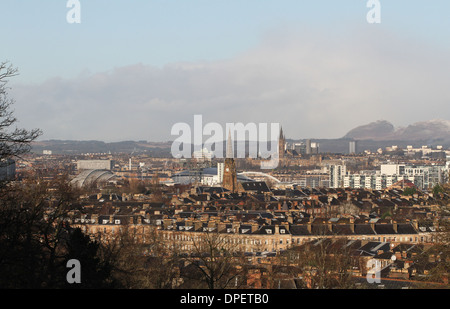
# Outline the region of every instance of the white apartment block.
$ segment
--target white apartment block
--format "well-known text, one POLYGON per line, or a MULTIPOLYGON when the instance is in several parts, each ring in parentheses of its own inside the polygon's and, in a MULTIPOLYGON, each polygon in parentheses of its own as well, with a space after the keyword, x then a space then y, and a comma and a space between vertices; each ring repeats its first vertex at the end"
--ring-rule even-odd
POLYGON ((384 164, 380 166, 380 170, 372 173, 351 174, 345 173, 345 166, 339 165, 330 166, 330 187, 335 188, 341 187, 360 188, 373 189, 380 190, 391 186, 397 182, 403 180, 408 180, 412 182, 421 190, 431 188, 436 184, 443 183, 448 181, 448 165, 442 165, 418 166, 402 164, 384 164))

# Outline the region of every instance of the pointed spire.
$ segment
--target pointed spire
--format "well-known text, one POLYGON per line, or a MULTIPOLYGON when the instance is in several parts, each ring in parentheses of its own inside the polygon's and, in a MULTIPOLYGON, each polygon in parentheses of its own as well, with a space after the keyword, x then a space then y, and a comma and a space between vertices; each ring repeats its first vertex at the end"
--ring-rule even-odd
POLYGON ((282 139, 280 140, 284 139, 284 136, 282 126, 280 129, 280 135, 279 139, 282 139))
POLYGON ((233 149, 231 137, 231 131, 229 131, 227 142, 226 158, 234 158, 233 151, 233 149))

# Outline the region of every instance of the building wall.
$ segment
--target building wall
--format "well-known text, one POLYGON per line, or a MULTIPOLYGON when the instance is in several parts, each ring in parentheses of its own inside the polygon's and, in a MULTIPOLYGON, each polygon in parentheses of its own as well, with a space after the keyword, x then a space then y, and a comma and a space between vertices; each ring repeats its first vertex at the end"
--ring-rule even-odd
POLYGON ((238 191, 236 168, 235 162, 233 158, 226 158, 225 160, 224 169, 223 180, 222 184, 225 189, 229 190, 234 193, 238 191))
POLYGON ((7 160, 0 161, 0 181, 11 180, 13 180, 15 178, 16 170, 16 166, 15 161, 11 159, 7 159, 7 160))
POLYGON ((218 183, 222 183, 223 182, 224 170, 224 163, 220 162, 218 163, 217 164, 217 171, 218 183))
POLYGON ((391 186, 395 183, 402 180, 409 180, 415 184, 418 188, 423 190, 432 187, 436 184, 447 182, 446 174, 447 175, 445 166, 413 166, 394 164, 385 164, 381 166, 380 174, 350 174, 346 175, 339 171, 339 166, 334 165, 330 169, 330 186, 336 189, 336 185, 342 180, 343 187, 354 188, 363 188, 380 190, 391 186))
MULTIPOLYGON (((215 237, 221 237, 217 243, 222 246, 238 252, 278 252, 289 248, 296 245, 301 245, 310 241, 325 238, 344 238, 350 240, 372 241, 379 242, 388 242, 396 245, 402 243, 409 243, 413 244, 424 243, 430 243, 434 241, 434 235, 430 233, 402 234, 341 235, 293 235, 289 233, 283 234, 278 231, 282 230, 275 230, 274 234, 241 234, 232 232, 230 233, 209 233, 215 237)), ((111 240, 126 229, 128 235, 134 235, 135 239, 143 243, 148 243, 155 240, 155 235, 165 244, 167 248, 176 249, 182 252, 191 252, 197 249, 204 239, 208 237, 206 232, 171 230, 164 230, 149 224, 131 224, 127 225, 119 224, 114 224, 114 220, 107 220, 106 224, 87 224, 73 225, 76 227, 80 227, 85 233, 98 240, 107 241, 111 240)))
POLYGON ((79 171, 82 170, 88 170, 92 169, 93 170, 97 169, 102 170, 111 170, 113 166, 112 161, 110 160, 81 160, 77 161, 77 168, 79 171))
POLYGON ((330 187, 333 188, 340 188, 344 186, 344 177, 347 173, 346 172, 346 166, 344 165, 331 165, 329 169, 330 171, 330 187))

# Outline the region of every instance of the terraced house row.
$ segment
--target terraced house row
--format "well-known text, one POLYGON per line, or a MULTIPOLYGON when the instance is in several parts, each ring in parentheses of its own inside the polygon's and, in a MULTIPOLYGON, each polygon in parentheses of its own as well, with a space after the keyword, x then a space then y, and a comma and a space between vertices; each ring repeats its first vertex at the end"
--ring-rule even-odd
POLYGON ((263 212, 242 212, 238 211, 233 214, 233 219, 238 217, 243 221, 221 220, 215 216, 201 219, 183 218, 183 213, 179 213, 176 217, 170 218, 152 219, 150 215, 146 217, 139 215, 118 215, 102 216, 80 219, 73 222, 74 226, 81 227, 84 232, 96 238, 108 239, 126 230, 128 235, 132 235, 144 244, 152 241, 155 237, 159 237, 168 247, 187 252, 191 251, 206 238, 215 235, 222 238, 222 242, 232 245, 233 251, 250 253, 265 252, 278 252, 296 245, 300 245, 315 239, 326 238, 344 238, 350 240, 388 242, 393 244, 408 243, 414 244, 423 243, 432 243, 436 236, 436 228, 433 224, 421 225, 417 220, 401 222, 380 219, 358 220, 351 218, 296 218, 291 214, 263 212), (262 221, 271 223, 260 223, 262 221))
POLYGON ((185 252, 193 251, 206 238, 216 234, 235 251, 248 253, 269 252, 274 253, 321 238, 338 238, 352 240, 386 242, 397 244, 406 243, 410 244, 431 243, 436 240, 439 217, 436 206, 439 201, 437 197, 420 191, 411 196, 406 196, 401 189, 384 190, 350 189, 317 189, 297 188, 293 190, 267 190, 267 186, 253 186, 244 192, 233 193, 221 188, 206 187, 187 190, 181 193, 164 193, 166 198, 165 202, 141 202, 117 199, 117 196, 96 196, 97 201, 86 201, 85 207, 73 216, 72 225, 80 227, 93 237, 106 240, 125 231, 144 244, 153 241, 157 237, 169 248, 173 248, 185 252))

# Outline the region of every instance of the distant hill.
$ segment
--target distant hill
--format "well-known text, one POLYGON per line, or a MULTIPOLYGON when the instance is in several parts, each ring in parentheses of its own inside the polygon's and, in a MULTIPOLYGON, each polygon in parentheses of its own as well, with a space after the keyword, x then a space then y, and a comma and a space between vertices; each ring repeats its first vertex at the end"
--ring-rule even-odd
POLYGON ((412 124, 405 128, 400 128, 395 131, 395 135, 399 138, 406 140, 429 140, 431 141, 436 140, 443 139, 447 141, 450 139, 450 121, 446 120, 430 120, 432 121, 419 122, 412 124))
POLYGON ((446 143, 450 141, 450 121, 437 119, 439 120, 433 120, 414 123, 403 128, 395 128, 389 121, 381 120, 357 127, 349 131, 343 138, 347 139, 364 140, 385 141, 392 140, 408 142, 417 141, 426 141, 428 142, 441 141, 446 143))
POLYGON ((170 153, 171 142, 158 142, 136 141, 129 141, 111 142, 109 143, 101 141, 85 141, 63 140, 48 140, 46 141, 39 141, 32 143, 32 152, 42 154, 44 150, 51 150, 53 154, 74 154, 72 155, 87 153, 110 153, 144 153, 155 156, 168 157, 170 153))
MULTIPOLYGON (((450 121, 444 120, 433 120, 414 123, 403 128, 395 128, 393 124, 385 120, 379 120, 368 124, 359 126, 349 131, 344 137, 336 139, 313 139, 313 141, 319 143, 321 153, 348 153, 348 144, 350 140, 358 140, 358 149, 375 151, 380 148, 396 145, 399 147, 405 147, 409 145, 416 147, 424 145, 432 146, 441 145, 446 148, 450 148, 450 121)), ((42 154, 44 150, 50 150, 55 154, 70 154, 74 155, 86 153, 136 153, 134 154, 144 153, 156 157, 172 157, 171 150, 172 142, 125 141, 108 143, 100 141, 47 140, 49 141, 40 141, 32 143, 32 152, 42 154)), ((289 143, 304 142, 306 140, 288 140, 289 143)), ((244 148, 238 148, 236 143, 234 149, 249 149, 247 144, 244 148)), ((227 148, 224 140, 223 149, 227 148)))
POLYGON ((383 120, 378 121, 374 122, 364 125, 359 126, 349 131, 343 138, 349 139, 364 140, 378 140, 386 138, 388 136, 392 135, 395 131, 394 125, 387 121, 383 120))

